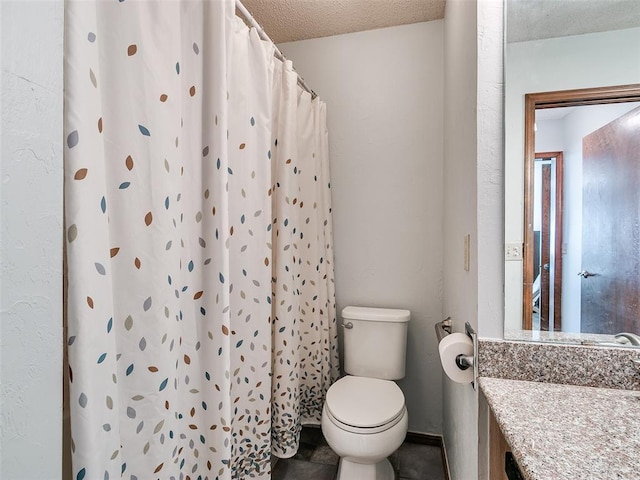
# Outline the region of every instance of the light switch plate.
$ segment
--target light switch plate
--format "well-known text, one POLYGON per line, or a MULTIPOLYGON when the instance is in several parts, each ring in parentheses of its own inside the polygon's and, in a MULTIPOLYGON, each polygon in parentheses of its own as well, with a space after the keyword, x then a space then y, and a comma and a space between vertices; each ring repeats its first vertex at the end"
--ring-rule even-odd
POLYGON ((505 246, 505 260, 509 261, 522 260, 523 256, 523 245, 520 243, 506 243, 505 246))
POLYGON ((469 271, 470 269, 470 234, 466 234, 464 238, 464 267, 465 271, 469 271))

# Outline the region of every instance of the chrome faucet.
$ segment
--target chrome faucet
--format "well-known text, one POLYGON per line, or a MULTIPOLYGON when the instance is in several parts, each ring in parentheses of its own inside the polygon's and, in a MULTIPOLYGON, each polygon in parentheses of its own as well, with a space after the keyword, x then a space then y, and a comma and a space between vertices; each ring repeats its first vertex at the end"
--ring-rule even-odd
POLYGON ((623 344, 628 343, 634 346, 640 346, 640 336, 637 335, 632 333, 624 332, 615 335, 615 338, 618 342, 623 344))

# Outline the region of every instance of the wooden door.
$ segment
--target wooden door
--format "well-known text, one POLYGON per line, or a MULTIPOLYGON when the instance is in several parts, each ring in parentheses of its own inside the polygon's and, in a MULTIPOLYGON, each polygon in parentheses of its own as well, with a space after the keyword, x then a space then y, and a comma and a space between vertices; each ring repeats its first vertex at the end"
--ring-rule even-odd
POLYGON ((581 279, 581 331, 591 333, 614 333, 628 331, 640 334, 640 110, 640 106, 583 138, 583 197, 582 270, 594 275, 581 279))

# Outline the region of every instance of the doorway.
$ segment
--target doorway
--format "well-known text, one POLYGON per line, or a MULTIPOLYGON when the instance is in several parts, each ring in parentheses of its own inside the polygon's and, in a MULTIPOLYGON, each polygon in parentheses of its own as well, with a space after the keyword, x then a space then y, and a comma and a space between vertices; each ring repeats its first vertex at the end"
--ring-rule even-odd
POLYGON ((561 331, 562 327, 561 309, 562 289, 562 250, 563 246, 562 231, 563 197, 563 152, 541 152, 535 154, 533 198, 532 205, 528 206, 532 211, 533 257, 532 268, 525 271, 524 283, 532 286, 524 295, 525 309, 525 323, 529 320, 530 329, 537 331, 561 331), (528 311, 530 316, 526 319, 528 311))

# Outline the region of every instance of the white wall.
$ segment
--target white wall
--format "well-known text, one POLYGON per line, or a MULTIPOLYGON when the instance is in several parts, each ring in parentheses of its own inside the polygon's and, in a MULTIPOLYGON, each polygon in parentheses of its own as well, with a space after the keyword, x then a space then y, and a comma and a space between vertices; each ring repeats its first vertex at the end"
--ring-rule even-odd
MULTIPOLYGON (((447 0, 445 12, 445 90, 444 245, 444 313, 452 317, 455 331, 464 331, 464 324, 467 320, 482 337, 502 337, 503 188, 502 119, 502 1, 447 0), (464 237, 469 233, 471 238, 470 271, 464 271, 463 254, 464 237)), ((444 379, 444 437, 452 480, 486 478, 486 422, 479 424, 478 395, 469 385, 456 384, 444 379)))
MULTIPOLYGON (((506 145, 505 180, 505 239, 507 243, 521 243, 523 239, 523 190, 524 94, 528 93, 636 83, 640 82, 640 28, 508 44, 506 55, 505 125, 506 145)), ((505 307, 506 329, 517 329, 521 327, 522 311, 522 261, 508 261, 505 268, 505 307)))
MULTIPOLYGON (((443 235, 446 240, 444 254, 444 313, 452 318, 455 332, 464 331, 464 324, 467 320, 477 330, 477 256, 472 254, 469 272, 464 270, 464 236, 470 234, 472 252, 476 252, 477 240, 477 173, 476 169, 477 147, 476 139, 477 61, 476 39, 477 27, 477 6, 475 1, 449 0, 445 8, 445 124, 444 153, 445 160, 444 179, 444 218, 443 235)), ((452 480, 461 480, 477 478, 477 396, 470 386, 454 383, 445 377, 443 384, 443 412, 444 420, 443 433, 452 480)))
POLYGON ((477 202, 478 270, 477 274, 478 290, 478 335, 485 338, 502 338, 504 326, 504 171, 504 123, 503 14, 503 0, 480 0, 478 3, 477 26, 477 202))
POLYGON ((283 44, 281 48, 307 82, 327 102, 329 127, 335 245, 335 265, 338 308, 354 305, 406 308, 413 312, 409 328, 406 378, 399 383, 405 394, 409 415, 409 431, 441 434, 442 411, 441 372, 433 324, 442 319, 442 220, 443 52, 442 21, 431 22, 283 44))
POLYGON ((1 259, 0 412, 0 478, 11 480, 56 480, 61 478, 62 404, 62 247, 63 230, 62 191, 63 23, 63 2, 59 0, 25 2, 0 2, 2 112, 1 123, 1 259))

